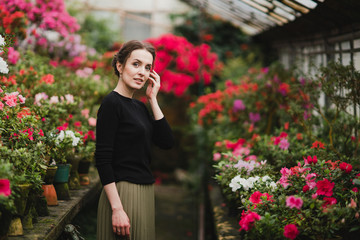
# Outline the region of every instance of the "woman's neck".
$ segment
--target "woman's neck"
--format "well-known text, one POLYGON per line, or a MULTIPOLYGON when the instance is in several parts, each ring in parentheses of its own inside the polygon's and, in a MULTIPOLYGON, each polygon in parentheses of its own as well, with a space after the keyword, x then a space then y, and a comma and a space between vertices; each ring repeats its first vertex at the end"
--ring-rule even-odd
POLYGON ((114 90, 115 91, 119 93, 120 95, 130 98, 132 98, 135 91, 126 87, 121 80, 119 80, 117 85, 114 90))

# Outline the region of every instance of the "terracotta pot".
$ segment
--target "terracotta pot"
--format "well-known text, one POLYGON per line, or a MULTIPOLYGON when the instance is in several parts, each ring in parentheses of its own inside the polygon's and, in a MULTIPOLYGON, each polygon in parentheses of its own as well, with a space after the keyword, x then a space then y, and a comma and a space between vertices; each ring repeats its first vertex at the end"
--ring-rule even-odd
POLYGON ((57 206, 58 204, 58 200, 56 191, 53 184, 46 184, 42 185, 42 187, 43 191, 44 189, 43 196, 45 196, 46 200, 48 206, 57 206))
POLYGON ((80 185, 85 186, 90 184, 90 179, 88 175, 89 174, 84 173, 83 174, 79 174, 80 181, 80 185))

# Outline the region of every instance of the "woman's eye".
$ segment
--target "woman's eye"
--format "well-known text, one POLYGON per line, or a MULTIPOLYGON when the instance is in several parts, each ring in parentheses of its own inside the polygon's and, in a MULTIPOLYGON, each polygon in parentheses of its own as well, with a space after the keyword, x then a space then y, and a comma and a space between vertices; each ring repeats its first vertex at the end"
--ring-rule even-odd
POLYGON ((136 68, 137 67, 139 66, 139 62, 138 64, 137 62, 133 64, 136 68))
POLYGON ((149 71, 151 70, 151 66, 146 66, 146 70, 149 71))

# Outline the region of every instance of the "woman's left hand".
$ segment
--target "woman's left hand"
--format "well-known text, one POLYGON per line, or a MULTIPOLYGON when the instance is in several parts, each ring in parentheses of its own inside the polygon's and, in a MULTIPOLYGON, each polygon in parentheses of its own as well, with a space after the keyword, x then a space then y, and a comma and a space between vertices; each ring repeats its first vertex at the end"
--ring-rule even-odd
POLYGON ((151 100, 151 99, 155 99, 157 95, 161 85, 160 84, 160 76, 153 70, 152 70, 148 79, 148 81, 151 81, 148 85, 146 92, 147 98, 151 100))

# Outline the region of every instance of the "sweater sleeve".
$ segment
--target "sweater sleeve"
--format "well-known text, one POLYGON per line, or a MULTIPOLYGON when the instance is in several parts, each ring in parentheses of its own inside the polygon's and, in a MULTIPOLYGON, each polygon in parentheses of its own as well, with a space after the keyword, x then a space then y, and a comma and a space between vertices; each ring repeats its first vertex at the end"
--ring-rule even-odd
POLYGON ((170 127, 165 117, 161 118, 163 119, 153 121, 153 130, 154 128, 153 137, 153 142, 159 147, 163 149, 169 149, 173 147, 174 143, 174 139, 171 128, 170 127))
POLYGON ((112 166, 113 155, 114 147, 114 143, 116 135, 116 131, 119 123, 115 103, 108 98, 103 101, 98 111, 97 117, 96 132, 96 146, 95 155, 96 165, 102 184, 105 185, 115 181, 115 178, 112 166))

